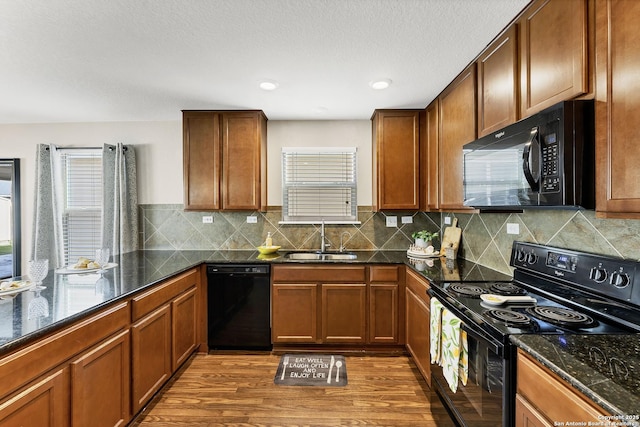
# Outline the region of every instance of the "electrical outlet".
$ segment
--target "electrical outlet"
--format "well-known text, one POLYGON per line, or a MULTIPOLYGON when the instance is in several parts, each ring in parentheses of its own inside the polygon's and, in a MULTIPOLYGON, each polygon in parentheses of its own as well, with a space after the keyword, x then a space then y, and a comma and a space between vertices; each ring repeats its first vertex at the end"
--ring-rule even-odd
POLYGON ((402 216, 401 219, 402 224, 412 224, 413 222, 413 217, 411 216, 402 216))
POLYGON ((451 225, 451 218, 450 216, 446 216, 445 218, 444 216, 444 224, 447 225, 451 225))
POLYGON ((507 234, 519 234, 519 224, 517 223, 507 223, 507 234))
POLYGON ((214 222, 213 220, 213 216, 203 216, 202 219, 202 223, 206 224, 210 224, 214 222))
POLYGON ((397 216, 387 216, 386 219, 386 227, 397 227, 397 216))
POLYGON ((247 223, 253 223, 253 224, 257 223, 257 216, 247 216, 246 219, 247 223))

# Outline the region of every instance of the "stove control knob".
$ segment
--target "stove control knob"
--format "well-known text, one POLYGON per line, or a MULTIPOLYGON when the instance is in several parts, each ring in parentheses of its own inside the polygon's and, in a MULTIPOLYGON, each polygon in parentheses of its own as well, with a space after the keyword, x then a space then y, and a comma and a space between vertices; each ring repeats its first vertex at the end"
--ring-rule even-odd
POLYGON ((519 249, 516 253, 516 257, 517 261, 522 262, 524 262, 526 258, 526 254, 523 250, 519 249))
POLYGON ((534 253, 528 253, 526 257, 526 262, 527 260, 528 264, 535 264, 538 258, 536 254, 534 253))
POLYGON ((618 288, 623 288, 629 285, 630 281, 630 280, 629 276, 625 273, 615 272, 611 274, 610 284, 618 288))
POLYGON ((595 282, 600 283, 604 282, 607 278, 607 272, 606 270, 601 268, 593 267, 590 271, 589 275, 590 279, 594 280, 595 282))

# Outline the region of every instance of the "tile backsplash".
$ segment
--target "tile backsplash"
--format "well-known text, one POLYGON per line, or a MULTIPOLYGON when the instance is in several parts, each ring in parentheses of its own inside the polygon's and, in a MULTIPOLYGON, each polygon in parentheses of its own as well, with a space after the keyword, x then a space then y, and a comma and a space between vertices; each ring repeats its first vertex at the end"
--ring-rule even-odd
MULTIPOLYGON (((337 250, 342 240, 347 250, 405 250, 412 243, 411 232, 418 230, 438 231, 444 227, 445 216, 456 216, 463 231, 459 256, 504 273, 512 274, 508 264, 512 242, 518 240, 633 259, 640 259, 640 220, 597 219, 593 211, 557 210, 529 210, 522 213, 483 213, 479 214, 407 212, 372 212, 370 208, 360 207, 358 225, 326 225, 325 232, 333 250, 337 250), (386 227, 387 215, 397 216, 399 227, 386 227), (507 234, 507 224, 518 224, 519 234, 507 234), (412 223, 402 224, 402 216, 411 217, 412 223)), ((320 225, 279 225, 282 213, 277 207, 266 212, 186 212, 181 204, 139 205, 142 250, 243 250, 252 249, 263 243, 268 232, 272 232, 274 244, 279 245, 285 250, 314 250, 320 247, 320 225), (213 216, 213 223, 203 224, 202 216, 213 216), (247 216, 256 216, 256 224, 247 222, 247 216)))

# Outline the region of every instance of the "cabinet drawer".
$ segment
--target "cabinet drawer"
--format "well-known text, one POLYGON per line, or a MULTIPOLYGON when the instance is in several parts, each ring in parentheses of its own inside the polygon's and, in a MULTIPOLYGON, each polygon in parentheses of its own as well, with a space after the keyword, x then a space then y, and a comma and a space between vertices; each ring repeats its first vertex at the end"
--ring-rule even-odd
POLYGON ((419 277, 417 273, 407 268, 406 281, 406 287, 412 291, 418 298, 428 305, 430 301, 427 291, 430 287, 428 282, 426 278, 419 277))
POLYGON ((399 266, 370 266, 370 283, 379 282, 387 283, 391 282, 395 283, 400 280, 400 275, 399 266))
POLYGON ((142 317, 150 313, 162 305, 168 302, 185 291, 198 284, 198 270, 192 269, 180 275, 173 279, 168 280, 162 284, 155 287, 151 290, 143 293, 137 296, 132 299, 132 318, 135 322, 142 317))
POLYGON ((517 392, 524 397, 539 411, 552 421, 569 420, 577 420, 598 422, 601 415, 608 415, 605 411, 591 403, 586 397, 563 381, 550 371, 533 360, 519 349, 517 365, 517 392))
POLYGON ((365 282, 365 266, 328 266, 316 264, 312 266, 274 266, 272 270, 272 280, 275 282, 320 282, 324 283, 339 282, 343 283, 350 282, 365 282))

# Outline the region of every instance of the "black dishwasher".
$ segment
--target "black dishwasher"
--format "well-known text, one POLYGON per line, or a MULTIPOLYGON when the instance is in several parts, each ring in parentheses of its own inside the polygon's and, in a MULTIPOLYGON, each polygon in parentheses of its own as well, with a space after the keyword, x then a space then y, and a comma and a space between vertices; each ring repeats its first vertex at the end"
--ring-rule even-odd
POLYGON ((207 264, 208 292, 208 345, 210 350, 218 349, 223 350, 268 350, 272 349, 271 340, 270 309, 270 265, 249 265, 227 264, 217 265, 207 264))

